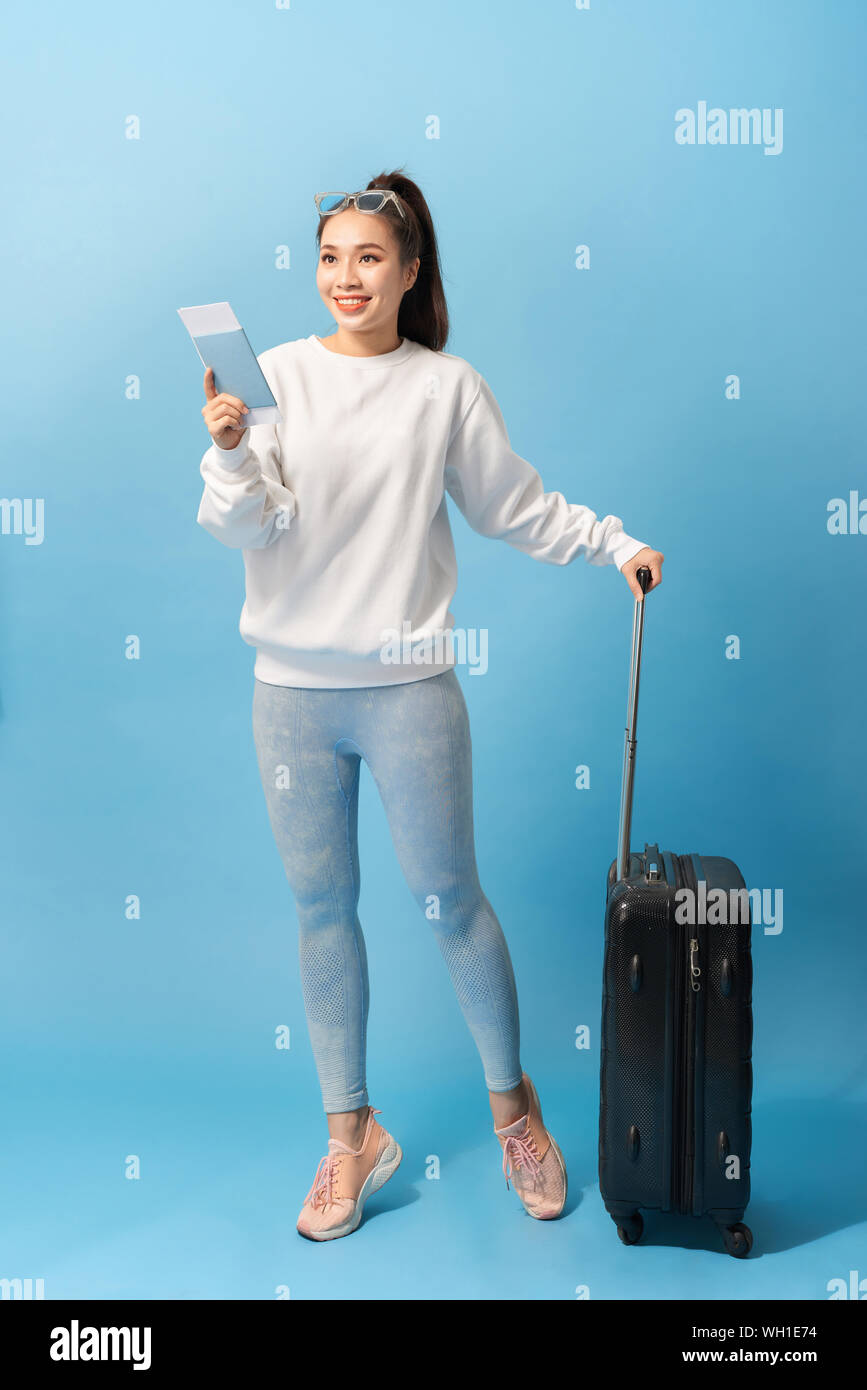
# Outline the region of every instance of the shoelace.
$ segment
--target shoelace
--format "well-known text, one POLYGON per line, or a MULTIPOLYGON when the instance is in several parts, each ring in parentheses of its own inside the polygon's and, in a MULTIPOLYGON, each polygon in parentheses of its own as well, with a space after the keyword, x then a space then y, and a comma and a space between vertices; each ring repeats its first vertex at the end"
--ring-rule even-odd
MULTIPOLYGON (((349 1156, 340 1151, 330 1152, 321 1159, 312 1185, 305 1199, 305 1205, 309 1203, 315 1209, 320 1205, 324 1207, 339 1199, 334 1196, 338 1174, 338 1165, 341 1158, 349 1156)), ((370 1107, 370 1116, 382 1113, 381 1110, 370 1107)))
POLYGON ((537 1147, 528 1123, 523 1134, 506 1136, 503 1151, 503 1172, 506 1178, 507 1189, 510 1188, 509 1178, 513 1168, 527 1168, 534 1180, 541 1170, 537 1147))
POLYGON ((337 1178, 337 1165, 342 1154, 333 1153, 323 1157, 320 1162, 312 1186, 305 1199, 305 1205, 310 1204, 314 1210, 320 1205, 324 1207, 335 1200, 333 1195, 337 1178))

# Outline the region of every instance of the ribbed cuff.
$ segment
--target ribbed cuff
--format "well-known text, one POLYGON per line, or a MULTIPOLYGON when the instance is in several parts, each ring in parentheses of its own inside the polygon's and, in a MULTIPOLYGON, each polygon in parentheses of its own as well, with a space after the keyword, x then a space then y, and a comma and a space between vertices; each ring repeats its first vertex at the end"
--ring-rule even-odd
POLYGON ((619 570, 641 550, 648 547, 648 543, 635 539, 622 530, 613 533, 607 538, 606 550, 612 561, 619 570))
POLYGON ((246 433, 233 450, 224 450, 212 442, 209 452, 214 464, 225 472, 234 473, 240 473, 246 465, 255 462, 247 441, 246 433))

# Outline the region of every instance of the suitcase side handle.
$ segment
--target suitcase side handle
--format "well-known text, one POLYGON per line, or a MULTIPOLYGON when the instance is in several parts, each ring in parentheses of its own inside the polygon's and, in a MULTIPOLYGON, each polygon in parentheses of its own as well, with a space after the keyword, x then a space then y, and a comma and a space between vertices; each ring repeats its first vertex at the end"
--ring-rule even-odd
MULTIPOLYGON (((617 881, 627 878, 629 871, 629 854, 636 745, 637 711, 641 657, 643 638, 645 601, 643 597, 635 600, 629 679, 620 808, 617 865, 617 881)), ((644 565, 635 572, 644 597, 651 580, 651 570, 644 565)))

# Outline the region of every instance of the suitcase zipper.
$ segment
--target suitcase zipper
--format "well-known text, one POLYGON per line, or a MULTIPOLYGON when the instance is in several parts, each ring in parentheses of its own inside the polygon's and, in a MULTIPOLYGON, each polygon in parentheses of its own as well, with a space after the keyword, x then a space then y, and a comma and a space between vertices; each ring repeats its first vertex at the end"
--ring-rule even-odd
MULTIPOLYGON (((682 1188, 684 1124, 683 1084, 684 1068, 685 1022, 681 967, 682 957, 682 926, 673 919, 672 924, 675 934, 675 963, 673 987, 674 1011, 674 1033, 675 1043, 673 1064, 671 1204, 678 1213, 682 1208, 682 1188)), ((679 855, 672 855, 672 864, 674 872, 674 889, 683 887, 683 873, 679 855)))
POLYGON ((688 1160, 687 1175, 687 1186, 685 1200, 685 1211, 692 1213, 694 1194, 695 1164, 695 1060, 697 995, 701 987, 701 969, 698 963, 699 943, 697 937, 692 937, 690 941, 689 974, 691 988, 688 995, 690 1020, 688 1032, 689 1042, 688 1056, 687 1111, 688 1160))
MULTIPOLYGON (((676 994, 679 1007, 680 1054, 676 1062, 675 1088, 677 1151, 672 1158, 677 1187, 675 1200, 678 1208, 683 1214, 691 1214, 694 1180, 694 1143, 695 1009, 695 997, 701 987, 697 936, 692 936, 689 925, 683 925, 677 939, 676 994)), ((673 856, 676 870, 677 887, 688 887, 697 895, 697 883, 690 856, 673 856)))

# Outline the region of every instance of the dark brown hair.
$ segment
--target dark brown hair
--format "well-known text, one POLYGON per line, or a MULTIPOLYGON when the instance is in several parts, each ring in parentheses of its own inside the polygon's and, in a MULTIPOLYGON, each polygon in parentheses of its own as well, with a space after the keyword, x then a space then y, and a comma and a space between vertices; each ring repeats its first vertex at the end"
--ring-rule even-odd
MULTIPOLYGON (((442 281, 437 242, 430 210, 418 185, 398 170, 376 176, 366 185, 367 189, 392 189, 400 198, 407 216, 403 218, 392 200, 387 201, 378 215, 387 218, 398 246, 401 266, 406 266, 419 256, 420 263, 415 283, 404 295, 398 313, 397 330, 399 335, 436 351, 444 350, 449 330, 448 313, 442 281)), ((320 216, 316 239, 319 245, 328 216, 320 216)))

